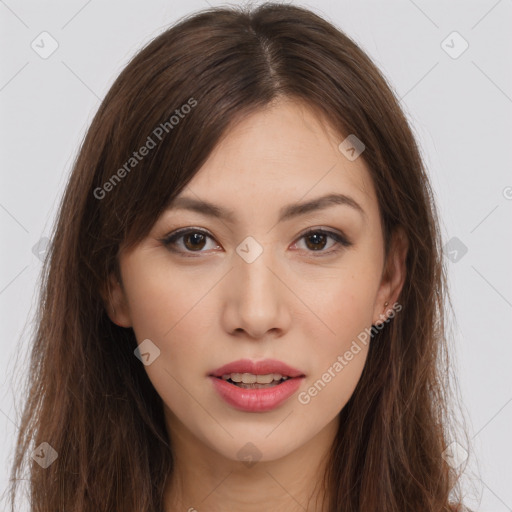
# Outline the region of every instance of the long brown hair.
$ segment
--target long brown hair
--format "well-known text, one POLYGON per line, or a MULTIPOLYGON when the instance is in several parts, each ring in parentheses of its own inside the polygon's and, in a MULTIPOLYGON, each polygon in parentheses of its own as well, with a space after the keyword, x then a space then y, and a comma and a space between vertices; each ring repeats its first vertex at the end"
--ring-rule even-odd
POLYGON ((323 483, 329 512, 447 511, 458 477, 441 455, 449 443, 448 373, 444 315, 447 294, 439 228, 433 195, 415 139, 393 92, 370 58, 343 32, 309 10, 291 5, 265 4, 258 7, 213 8, 186 17, 154 39, 131 60, 106 95, 84 139, 65 190, 42 272, 41 294, 32 349, 28 392, 17 441, 11 480, 11 500, 13 504, 25 462, 29 464, 30 501, 33 512, 162 511, 166 479, 173 469, 173 457, 161 402, 134 350, 137 345, 133 330, 114 325, 104 310, 110 273, 118 274, 118 250, 141 242, 171 199, 193 178, 228 128, 244 117, 280 97, 296 98, 316 108, 343 138, 354 133, 365 145, 364 157, 376 187, 386 245, 396 227, 402 226, 409 240, 406 281, 398 301, 404 309, 378 333, 378 340, 370 344, 367 362, 357 388, 344 408, 323 483), (27 457, 45 441, 56 451, 58 458, 45 469, 27 457))

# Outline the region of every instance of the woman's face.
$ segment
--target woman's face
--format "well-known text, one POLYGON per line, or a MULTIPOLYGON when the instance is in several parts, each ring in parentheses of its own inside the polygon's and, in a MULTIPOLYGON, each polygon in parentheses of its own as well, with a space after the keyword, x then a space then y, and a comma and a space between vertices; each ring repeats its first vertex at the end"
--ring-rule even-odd
MULTIPOLYGON (((182 207, 167 210, 158 220, 145 240, 130 252, 120 252, 122 287, 114 282, 112 321, 134 330, 147 374, 163 401, 171 439, 191 439, 205 451, 235 461, 247 459, 272 461, 336 432, 338 414, 353 393, 367 358, 370 325, 380 323, 397 297, 403 282, 405 252, 392 249, 388 272, 384 272, 383 238, 375 191, 365 161, 337 148, 342 141, 313 112, 296 102, 284 101, 249 116, 229 132, 180 196, 182 207), (298 370, 298 375, 268 389, 248 389, 226 380, 227 376, 237 379, 251 367, 220 368, 241 359, 257 362, 271 358, 298 370), (166 244, 162 241, 183 227, 189 229, 166 244), (207 202, 216 206, 193 209, 193 203, 207 202), (338 200, 318 200, 336 194, 338 200)), ((280 367, 263 367, 251 369, 263 382, 280 367)), ((244 381, 253 382, 255 378, 246 374, 244 381)))

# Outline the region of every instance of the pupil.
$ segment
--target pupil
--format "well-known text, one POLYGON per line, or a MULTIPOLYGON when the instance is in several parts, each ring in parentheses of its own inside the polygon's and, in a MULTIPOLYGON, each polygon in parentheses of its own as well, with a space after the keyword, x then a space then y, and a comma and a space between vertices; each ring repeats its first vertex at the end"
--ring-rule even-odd
POLYGON ((199 233, 193 233, 185 236, 185 245, 190 249, 200 249, 204 246, 201 245, 201 247, 196 247, 198 246, 194 244, 202 244, 200 243, 205 241, 204 240, 205 236, 199 233), (192 239, 192 247, 190 247, 190 244, 186 242, 189 240, 192 239))
MULTIPOLYGON (((324 245, 325 239, 325 235, 316 233, 318 234, 313 234, 306 237, 306 240, 316 239, 317 241, 312 243, 314 249, 322 249, 324 245), (320 243, 321 247, 314 247, 318 245, 320 243), (318 239, 319 237, 321 240, 319 243, 318 239)), ((310 244, 307 244, 310 249, 310 244)))

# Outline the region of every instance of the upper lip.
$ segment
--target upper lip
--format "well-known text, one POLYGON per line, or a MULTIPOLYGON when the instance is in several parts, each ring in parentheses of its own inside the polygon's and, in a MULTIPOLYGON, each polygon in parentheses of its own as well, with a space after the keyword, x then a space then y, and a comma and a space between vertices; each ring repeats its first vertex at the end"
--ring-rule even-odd
POLYGON ((281 361, 273 359, 266 359, 258 361, 247 359, 239 359, 241 360, 234 361, 220 367, 210 373, 211 376, 220 377, 226 374, 235 373, 248 373, 256 375, 265 375, 275 373, 290 377, 299 377, 304 376, 304 373, 297 369, 292 367, 281 361))

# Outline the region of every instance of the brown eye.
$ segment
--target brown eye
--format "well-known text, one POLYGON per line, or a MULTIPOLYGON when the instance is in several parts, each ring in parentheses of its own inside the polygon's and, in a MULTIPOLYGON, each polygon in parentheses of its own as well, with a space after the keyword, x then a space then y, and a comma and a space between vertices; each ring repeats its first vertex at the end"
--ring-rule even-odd
POLYGON ((187 234, 183 236, 184 244, 187 249, 194 250, 201 249, 205 246, 206 237, 204 234, 197 232, 192 232, 194 233, 187 234))
MULTIPOLYGON (((160 240, 171 251, 185 255, 190 255, 194 253, 202 253, 209 240, 214 241, 213 237, 205 231, 198 229, 185 228, 177 231, 160 240)), ((306 253, 319 253, 313 256, 328 256, 338 252, 341 248, 353 245, 346 237, 339 233, 320 229, 312 229, 301 236, 299 240, 305 239, 306 253), (329 238, 333 243, 328 247, 329 238), (327 250, 324 249, 328 246, 327 250)), ((218 245, 212 248, 219 247, 218 245)))
POLYGON ((304 239, 307 250, 307 252, 315 252, 319 253, 318 256, 329 255, 338 252, 343 247, 348 247, 352 245, 347 238, 342 235, 335 232, 319 229, 313 229, 302 235, 300 240, 304 239), (333 240, 335 242, 329 247, 341 246, 332 250, 324 250, 329 239, 333 240))
POLYGON ((315 233, 305 237, 307 247, 312 250, 316 251, 317 250, 321 250, 325 247, 328 237, 321 233, 315 233))
POLYGON ((198 229, 183 229, 175 232, 162 239, 161 242, 172 251, 180 253, 195 253, 193 252, 201 253, 207 244, 208 239, 213 240, 213 239, 210 235, 203 231, 198 229))

